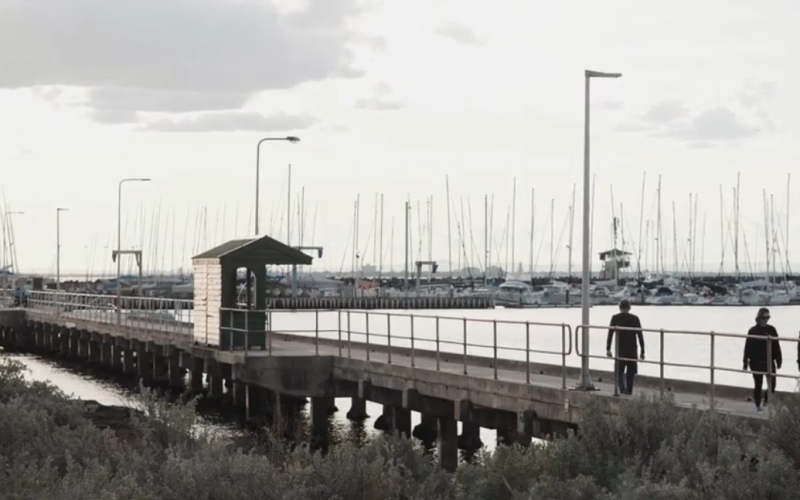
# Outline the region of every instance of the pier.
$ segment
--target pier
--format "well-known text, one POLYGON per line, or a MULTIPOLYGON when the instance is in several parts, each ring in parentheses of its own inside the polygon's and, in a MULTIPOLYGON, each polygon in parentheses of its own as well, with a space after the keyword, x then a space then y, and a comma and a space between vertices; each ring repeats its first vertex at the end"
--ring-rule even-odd
MULTIPOLYGON (((38 349, 101 364, 124 373, 135 374, 147 384, 155 381, 196 392, 202 391, 203 375, 208 379, 208 397, 241 408, 249 418, 290 413, 299 400, 309 398, 313 439, 325 443, 334 398, 352 398, 348 419, 364 419, 366 400, 381 404, 384 410, 375 427, 437 443, 441 467, 452 471, 456 466, 459 447, 473 448, 480 444, 479 428, 495 429, 501 442, 528 445, 532 438, 544 438, 577 427, 579 412, 590 400, 597 400, 609 415, 620 414, 622 397, 616 396, 612 372, 592 371, 597 391, 572 390, 581 373, 568 362, 581 355, 577 338, 584 327, 557 323, 516 322, 349 310, 281 311, 267 308, 263 285, 256 282, 250 308, 237 307, 234 280, 237 268, 263 269, 263 265, 307 258, 267 237, 204 253, 195 260, 195 301, 171 301, 171 310, 151 298, 128 298, 141 303, 125 310, 95 296, 57 292, 32 292, 23 307, 7 306, 0 311, 0 342, 6 349, 38 349), (558 348, 546 348, 536 341, 535 332, 559 339, 558 348), (420 411, 423 422, 411 429, 410 411, 420 411), (559 361, 549 364, 534 359, 542 354, 559 361), (462 422, 462 435, 457 434, 457 421, 462 422)), ((755 413, 747 388, 717 384, 715 374, 731 370, 710 364, 695 366, 709 373, 709 383, 665 378, 664 367, 688 365, 664 359, 664 336, 670 333, 708 337, 712 343, 725 334, 661 331, 661 355, 650 355, 660 368, 660 377, 637 376, 635 393, 671 396, 680 406, 728 413, 757 428, 769 415, 755 413)))

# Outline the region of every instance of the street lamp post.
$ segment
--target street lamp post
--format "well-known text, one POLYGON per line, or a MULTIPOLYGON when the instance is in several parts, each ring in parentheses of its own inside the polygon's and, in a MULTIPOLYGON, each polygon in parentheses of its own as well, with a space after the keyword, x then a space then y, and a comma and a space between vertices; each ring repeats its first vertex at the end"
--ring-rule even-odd
POLYGON ((299 137, 291 136, 279 138, 262 138, 257 144, 256 179, 255 213, 255 235, 258 236, 259 232, 259 205, 260 183, 260 150, 262 142, 271 141, 287 141, 291 143, 296 143, 300 141, 299 137))
POLYGON ((117 277, 116 281, 117 297, 117 324, 121 325, 121 250, 121 225, 122 187, 125 182, 148 182, 152 179, 146 178, 127 178, 120 180, 118 188, 118 237, 116 257, 117 265, 117 277))
POLYGON ((589 364, 589 341, 590 307, 589 287, 591 276, 590 263, 590 185, 590 78, 620 78, 622 73, 607 73, 589 70, 585 70, 585 106, 584 129, 584 168, 583 191, 583 233, 581 307, 582 312, 581 327, 582 336, 581 341, 582 356, 581 361, 581 378, 578 388, 585 390, 596 390, 591 380, 589 364))
POLYGON ((66 208, 56 208, 57 216, 57 244, 56 267, 56 291, 60 291, 60 213, 69 210, 66 208))

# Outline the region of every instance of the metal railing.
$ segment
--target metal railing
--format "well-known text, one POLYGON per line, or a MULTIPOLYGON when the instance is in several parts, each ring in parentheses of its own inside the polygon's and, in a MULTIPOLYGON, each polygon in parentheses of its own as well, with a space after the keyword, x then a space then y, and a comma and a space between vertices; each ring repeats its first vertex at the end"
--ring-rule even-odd
MULTIPOLYGON (((525 383, 531 383, 531 365, 539 360, 532 359, 532 354, 550 356, 559 360, 552 366, 561 368, 562 387, 566 389, 567 369, 566 359, 572 352, 572 328, 564 323, 528 322, 443 316, 436 315, 402 314, 388 312, 343 310, 327 311, 314 310, 304 313, 270 310, 267 319, 270 333, 314 338, 315 353, 319 355, 321 344, 328 347, 327 354, 335 353, 342 357, 372 360, 379 354, 382 362, 390 364, 406 363, 412 368, 422 368, 466 374, 489 369, 492 378, 498 379, 502 371, 525 372, 525 383), (542 348, 542 336, 560 336, 560 345, 552 348, 542 348)), ((272 352, 272 335, 268 335, 268 350, 272 352)))
POLYGON ((108 295, 85 294, 49 291, 32 291, 27 293, 21 305, 38 313, 65 321, 72 320, 111 324, 119 322, 121 326, 149 330, 188 337, 192 337, 193 301, 145 297, 123 297, 119 311, 116 297, 108 295))
MULTIPOLYGON (((667 381, 706 384, 711 405, 715 404, 721 386, 752 387, 749 381, 732 384, 720 380, 722 374, 760 374, 766 376, 769 390, 769 378, 798 381, 798 375, 742 369, 740 361, 747 335, 734 333, 642 328, 642 333, 651 355, 642 360, 605 355, 605 341, 609 326, 579 326, 574 329, 565 323, 527 322, 360 310, 312 310, 308 311, 219 309, 219 315, 202 312, 195 325, 193 301, 142 297, 124 297, 120 316, 122 325, 174 334, 226 350, 261 350, 271 354, 277 342, 301 341, 313 346, 314 353, 406 365, 415 368, 489 377, 519 379, 530 385, 533 377, 543 374, 561 377, 561 387, 565 389, 569 370, 576 371, 582 357, 607 361, 616 370, 617 361, 636 361, 643 367, 639 374, 656 378, 661 394, 667 392, 667 381), (581 353, 580 337, 584 329, 589 329, 592 354, 581 353), (668 341, 681 336, 684 341, 668 341), (574 339, 576 356, 572 356, 574 339), (599 330, 604 338, 596 338, 599 330)), ((115 296, 45 291, 27 293, 23 306, 62 321, 80 320, 114 324, 117 320, 117 305, 115 296)), ((793 365, 798 338, 780 337, 787 365, 793 365)), ((773 341, 767 341, 768 367, 773 359, 773 341)), ((616 394, 617 377, 615 372, 613 383, 616 394)), ((7 291, 2 293, 3 300, 9 298, 7 291)))
MULTIPOLYGON (((800 376, 780 373, 776 370, 770 370, 776 360, 774 352, 776 342, 793 346, 789 352, 785 347, 781 349, 782 353, 795 353, 800 339, 788 337, 751 336, 746 334, 709 331, 613 327, 616 332, 610 357, 603 348, 603 354, 586 354, 581 352, 580 338, 583 331, 588 328, 590 334, 598 331, 607 337, 610 326, 588 326, 580 325, 575 328, 576 354, 581 358, 600 359, 614 361, 614 394, 618 395, 619 362, 636 362, 640 364, 658 366, 659 392, 663 396, 667 390, 666 385, 667 380, 695 381, 686 379, 669 377, 665 374, 666 368, 674 368, 707 372, 707 380, 695 382, 708 384, 709 390, 708 394, 709 402, 712 407, 716 404, 718 386, 727 384, 719 384, 718 373, 752 374, 765 376, 764 394, 770 388, 769 377, 780 379, 792 380, 796 383, 800 380, 800 376), (645 348, 656 335, 658 342, 658 356, 654 359, 650 356, 631 358, 619 356, 618 337, 620 331, 625 332, 642 332, 645 348), (707 362, 675 361, 668 360, 665 347, 669 336, 686 336, 707 341, 707 345, 672 344, 679 347, 683 359, 691 358, 700 352, 700 356, 706 356, 707 362), (747 341, 766 343, 766 371, 753 370, 749 367, 743 367, 744 348, 747 341), (718 358, 721 343, 728 340, 725 346, 730 359, 738 360, 739 366, 720 366, 718 358), (734 358, 736 351, 740 355, 734 358)), ((795 356, 790 355, 781 357, 795 364, 795 356)))

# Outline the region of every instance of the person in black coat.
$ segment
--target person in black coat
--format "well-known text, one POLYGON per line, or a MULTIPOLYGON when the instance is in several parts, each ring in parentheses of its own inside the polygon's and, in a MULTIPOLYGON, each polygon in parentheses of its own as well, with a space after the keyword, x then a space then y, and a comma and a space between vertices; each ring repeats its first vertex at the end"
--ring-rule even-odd
POLYGON ((620 313, 614 315, 611 319, 607 340, 607 356, 616 358, 616 367, 617 383, 620 394, 631 395, 635 376, 638 372, 637 359, 645 360, 645 349, 640 320, 636 315, 630 313, 631 305, 628 300, 622 300, 619 305, 620 313), (612 355, 611 346, 615 332, 618 336, 616 357, 612 355), (637 355, 637 338, 641 349, 641 355, 637 355))
POLYGON ((777 331, 773 326, 768 324, 770 314, 768 308, 761 308, 758 312, 756 319, 756 325, 749 330, 744 349, 743 370, 751 369, 754 382, 754 401, 758 412, 762 412, 762 392, 764 407, 768 402, 768 395, 775 392, 776 379, 775 374, 782 364, 782 354, 777 331), (768 383, 767 391, 763 393, 763 385, 764 374, 766 374, 768 383))

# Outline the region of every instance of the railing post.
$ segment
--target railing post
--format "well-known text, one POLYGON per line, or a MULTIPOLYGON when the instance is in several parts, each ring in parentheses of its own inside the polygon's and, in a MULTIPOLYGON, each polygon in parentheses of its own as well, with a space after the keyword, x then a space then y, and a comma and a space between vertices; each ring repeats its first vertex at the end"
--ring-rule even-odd
POLYGON ((339 357, 343 356, 342 355, 342 340, 341 317, 341 310, 337 310, 337 317, 338 339, 338 347, 339 357))
POLYGON ((468 375, 467 362, 467 320, 465 317, 463 320, 463 371, 464 375, 468 375))
POLYGON ((315 354, 319 356, 319 310, 315 308, 315 354))
MULTIPOLYGON (((766 392, 765 397, 768 397, 770 391, 771 385, 771 378, 773 375, 773 366, 772 343, 772 338, 769 336, 766 337, 767 343, 767 356, 766 385, 766 392)), ((767 419, 770 419, 771 413, 770 407, 768 404, 767 409, 767 419)))
MULTIPOLYGON (((526 347, 525 351, 526 359, 526 383, 530 385, 530 324, 526 321, 525 325, 526 335, 526 347)), ((562 329, 562 344, 563 342, 563 327, 562 329)))
POLYGON ((570 343, 571 341, 571 332, 567 333, 567 325, 562 323, 562 390, 566 390, 566 377, 567 379, 566 362, 567 353, 566 344, 566 337, 570 335, 570 343))
POLYGON ((660 337, 660 357, 659 361, 660 369, 660 389, 661 397, 663 398, 665 391, 665 379, 664 368, 665 334, 662 328, 659 333, 660 337))
POLYGON ((369 336, 369 318, 370 316, 368 311, 364 314, 366 314, 366 326, 365 330, 366 340, 366 360, 370 362, 370 357, 369 336))
POLYGON ((493 319, 493 373, 494 379, 498 379, 498 373, 497 360, 498 358, 497 353, 498 349, 497 342, 497 321, 493 319))
POLYGON ((347 320, 347 333, 348 351, 347 349, 349 359, 351 356, 351 312, 349 309, 346 316, 347 320))
MULTIPOLYGON (((711 383, 710 394, 711 409, 713 409, 715 405, 715 335, 713 330, 710 333, 710 379, 711 383)), ((768 346, 769 349, 769 343, 768 346)))
MULTIPOLYGON (((392 364, 392 356, 391 333, 391 314, 387 314, 387 333, 388 349, 387 354, 388 352, 388 364, 392 364)), ((413 367, 413 362, 412 365, 413 367)))
MULTIPOLYGON (((249 330, 249 319, 251 310, 249 309, 244 311, 245 317, 245 330, 244 334, 245 344, 245 354, 247 351, 248 346, 249 330)), ((233 350, 233 341, 234 333, 232 328, 231 335, 231 350, 233 350)), ((233 328, 233 323, 231 325, 233 328)))
MULTIPOLYGON (((415 366, 415 351, 414 328, 414 317, 412 314, 410 317, 410 331, 411 353, 411 367, 414 368, 415 366)), ((437 371, 438 369, 438 362, 437 364, 437 371)), ((437 360, 438 358, 438 352, 437 354, 437 360)), ((438 331, 437 334, 438 337, 438 331)))
POLYGON ((440 320, 439 316, 436 316, 435 325, 435 331, 436 353, 436 370, 440 372, 440 320))
POLYGON ((268 322, 267 327, 268 355, 272 356, 272 346, 274 329, 273 328, 273 312, 271 309, 267 311, 267 320, 268 322))

